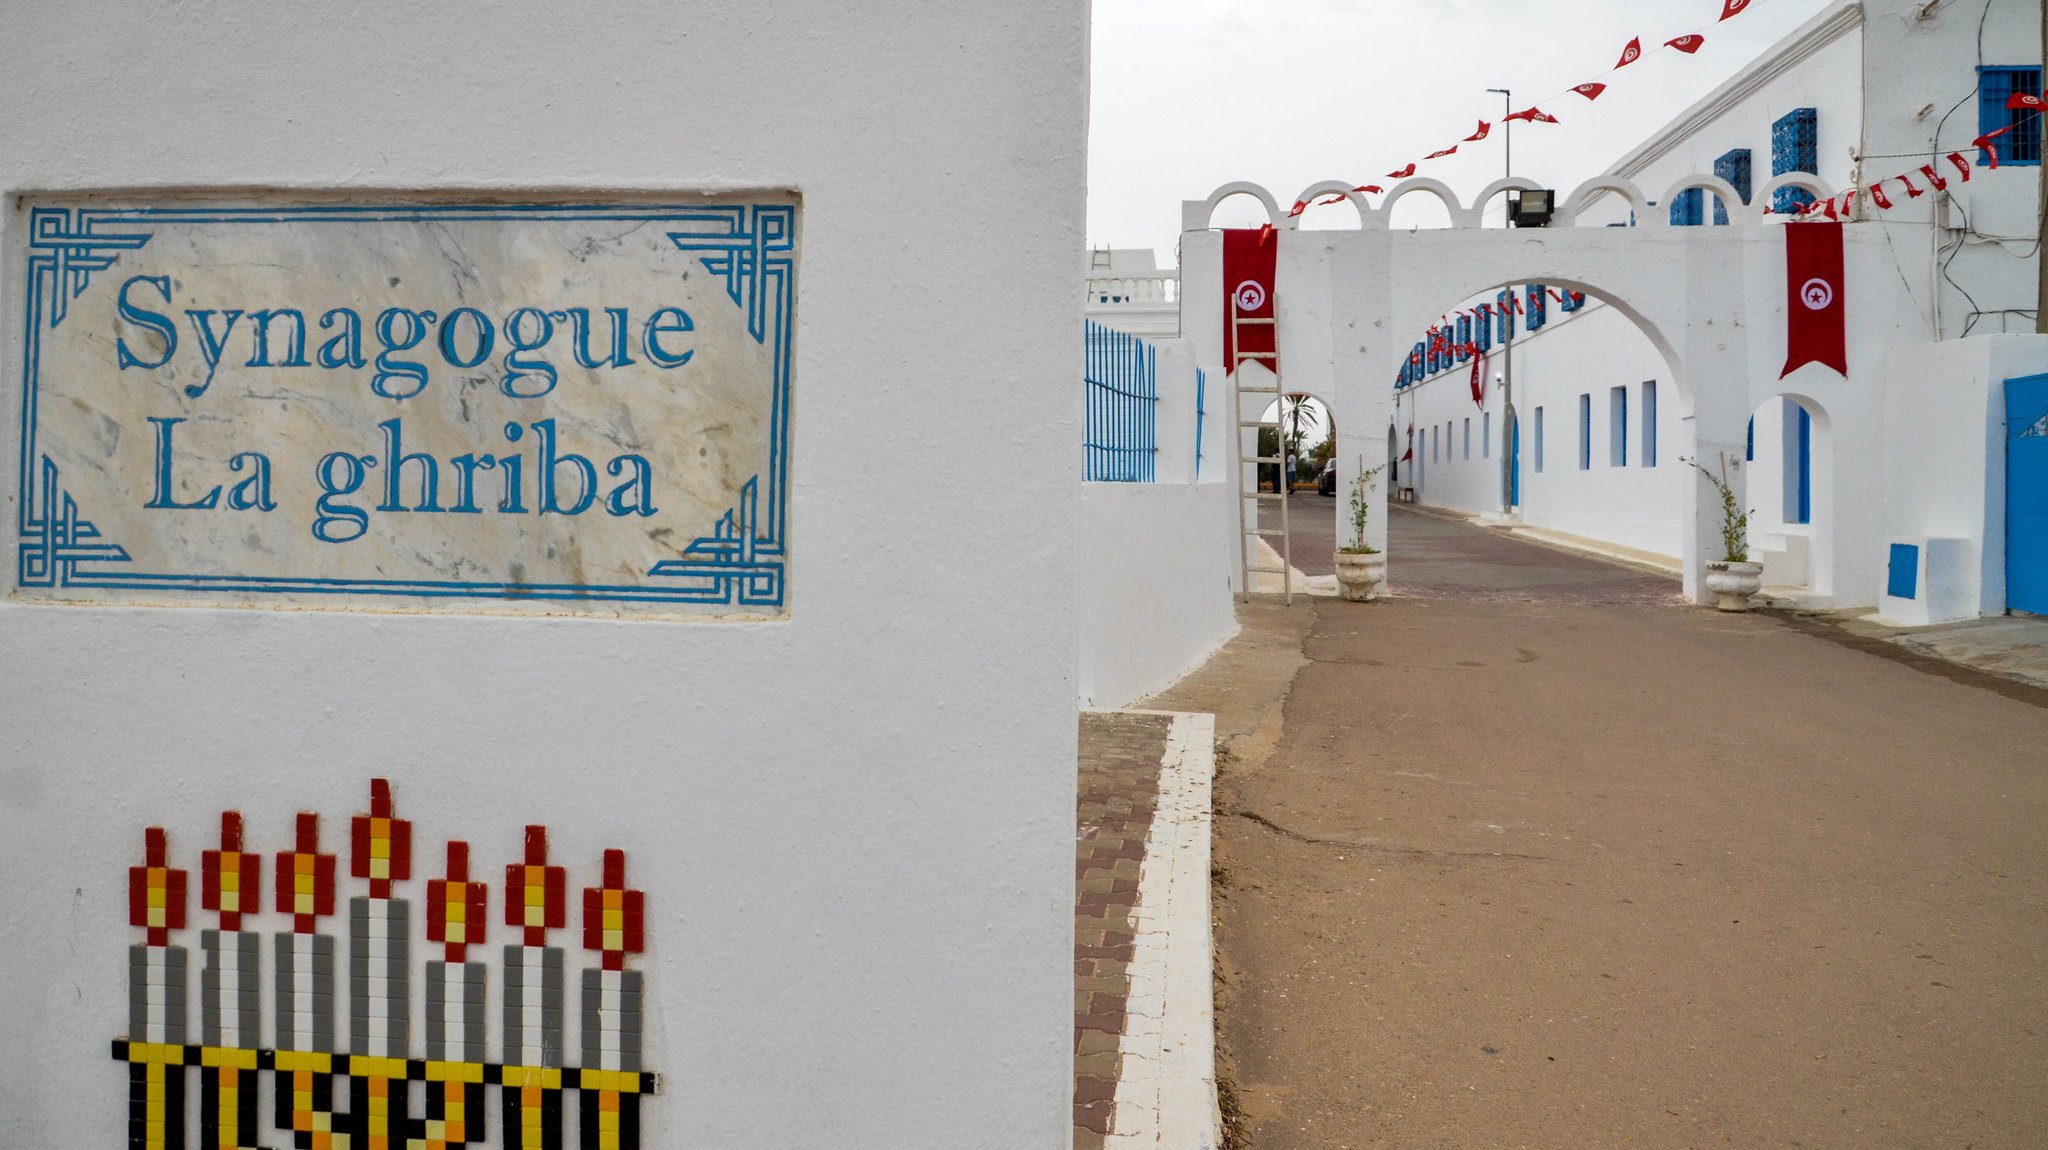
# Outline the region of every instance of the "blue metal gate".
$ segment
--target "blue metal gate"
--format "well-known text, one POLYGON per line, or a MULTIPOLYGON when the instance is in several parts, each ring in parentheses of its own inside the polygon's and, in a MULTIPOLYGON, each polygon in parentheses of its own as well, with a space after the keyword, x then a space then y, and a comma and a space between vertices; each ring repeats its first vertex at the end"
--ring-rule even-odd
POLYGON ((2048 616, 2048 374, 2005 380, 2006 440, 2006 573, 2008 609, 2048 616))

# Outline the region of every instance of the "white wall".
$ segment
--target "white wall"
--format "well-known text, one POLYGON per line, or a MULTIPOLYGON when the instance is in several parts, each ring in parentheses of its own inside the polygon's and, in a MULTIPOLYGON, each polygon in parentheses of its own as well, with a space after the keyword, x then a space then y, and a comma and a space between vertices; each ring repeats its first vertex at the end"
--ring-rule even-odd
POLYGON ((1232 599, 1231 488, 1227 483, 1088 483, 1083 486, 1079 610, 1080 622, 1078 696, 1083 708, 1118 708, 1165 688, 1198 666, 1237 631, 1232 599))
POLYGON ((281 10, 115 0, 85 15, 61 4, 17 8, 0 43, 0 190, 112 188, 611 189, 796 188, 803 198, 791 523, 802 559, 786 624, 697 625, 296 612, 0 606, 0 649, 12 663, 0 743, 0 872, 9 876, 0 967, 0 1146, 120 1145, 127 1077, 106 1052, 125 1024, 126 867, 139 862, 144 826, 167 825, 175 864, 195 869, 225 807, 244 811, 254 851, 285 847, 292 811, 322 811, 334 843, 374 774, 390 774, 427 871, 445 836, 470 840, 482 874, 515 857, 524 823, 547 821, 574 883, 593 882, 600 849, 621 846, 649 900, 648 1061, 668 1085, 642 1112, 648 1146, 1062 1147, 1069 1138, 1078 398, 1049 404, 1042 381, 1078 377, 1082 348, 1073 254, 1083 248, 1086 3, 673 6, 634 0, 593 13, 526 0, 489 7, 372 2, 281 10), (933 333, 972 334, 935 359, 933 333))

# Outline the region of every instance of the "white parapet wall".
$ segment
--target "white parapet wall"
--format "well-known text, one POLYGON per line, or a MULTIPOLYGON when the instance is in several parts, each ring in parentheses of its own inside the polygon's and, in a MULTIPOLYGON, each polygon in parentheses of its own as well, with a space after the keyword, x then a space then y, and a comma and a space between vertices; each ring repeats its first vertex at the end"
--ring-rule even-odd
MULTIPOLYGON (((369 1030, 416 1061, 431 1055, 428 881, 451 875, 448 841, 466 842, 485 944, 475 945, 487 1062, 520 1059, 498 1028, 525 930, 505 925, 505 897, 566 902, 565 923, 533 927, 566 956, 567 1064, 626 1054, 661 1083, 634 1108, 639 1146, 1063 1147, 1071 1135, 1078 400, 1048 401, 1044 380, 1075 378, 1082 353, 1074 253, 1083 248, 1087 5, 1027 0, 1000 6, 369 1, 282 9, 115 1, 12 9, 0 41, 0 286, 10 364, 0 376, 7 452, 0 645, 10 677, 0 710, 0 1147, 122 1146, 129 1135, 131 1074, 170 1046, 110 1054, 110 1042, 180 1041, 159 1018, 186 1000, 190 1042, 201 1041, 202 850, 221 850, 223 811, 238 811, 262 896, 241 930, 261 947, 260 1039, 272 1047, 277 858, 305 840, 298 812, 316 814, 337 903, 309 912, 303 964, 377 998, 369 1030), (168 232, 144 247, 112 250, 116 230, 78 216, 33 237, 19 197, 110 190, 147 207, 189 189, 259 203, 611 203, 627 200, 689 208, 754 194, 798 206, 800 245, 791 273, 786 595, 766 619, 546 618, 395 599, 390 610, 55 604, 24 601, 17 558, 30 550, 62 562, 147 538, 96 538, 75 528, 111 506, 65 508, 61 499, 33 508, 40 541, 22 538, 21 344, 31 276, 42 307, 69 306, 60 335, 91 352, 150 332, 116 315, 122 282, 149 274, 166 286, 134 293, 200 343, 181 312, 282 306, 368 309, 451 282, 501 319, 507 309, 632 306, 634 372, 652 371, 637 325, 666 299, 622 280, 621 299, 564 288, 583 262, 617 258, 620 244, 490 231, 499 278, 465 279, 460 240, 438 260, 369 275, 401 247, 278 245, 233 273, 247 278, 331 273, 348 298, 194 297, 218 270, 209 249, 168 232), (145 828, 166 828, 165 862, 147 889, 184 889, 184 921, 131 973, 130 868, 145 867, 145 828), (410 826, 411 874, 377 895, 351 820, 370 811, 375 775, 410 826), (631 1042, 578 1042, 587 936, 640 943, 604 985, 606 1018, 629 1014, 631 1042), (369 899, 366 947, 411 978, 355 978, 350 900, 369 899), (546 825, 543 872, 560 867, 565 884, 503 889, 546 825)), ((675 252, 662 280, 704 294, 699 331, 754 350, 653 378, 678 395, 718 364, 763 363, 761 282, 799 237, 734 230, 723 254, 675 252)), ((269 417, 191 420, 178 432, 233 429, 276 460, 274 529, 318 553, 306 530, 318 453, 379 433, 350 423, 350 439, 288 441, 269 417)), ((247 320, 210 391, 194 400, 146 368, 54 380, 48 415, 108 392, 175 413, 249 388, 247 320)), ((435 385, 400 407, 409 435, 416 419, 505 453, 498 424, 466 426, 432 340, 435 385)), ((148 500, 149 426, 104 421, 101 477, 148 500)), ((259 381, 364 402, 371 372, 297 367, 259 381)), ((492 515, 463 519, 500 552, 520 555, 522 531, 570 530, 556 517, 492 515)), ((177 521, 245 513, 257 560, 273 527, 257 510, 152 511, 174 542, 177 521)), ((670 448, 711 436, 648 407, 637 430, 670 448)), ((653 476, 653 503, 679 506, 697 451, 653 476)), ((273 1120, 268 1071, 246 1146, 290 1144, 273 1120)), ((305 1041, 341 1045, 355 1026, 347 1000, 305 1041)), ((198 1068, 181 1069, 189 1145, 197 1145, 198 1068)), ((442 562, 487 564, 449 535, 442 562)), ((731 530, 704 563, 749 550, 731 530)), ((497 1084, 488 1143, 503 1146, 497 1084)))

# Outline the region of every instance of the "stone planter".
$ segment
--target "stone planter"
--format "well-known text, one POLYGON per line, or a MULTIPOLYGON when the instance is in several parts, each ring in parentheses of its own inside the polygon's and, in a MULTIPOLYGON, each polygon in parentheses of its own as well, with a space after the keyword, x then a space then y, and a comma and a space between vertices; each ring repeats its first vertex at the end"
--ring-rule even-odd
POLYGON ((1358 553, 1339 550, 1335 554, 1336 576, 1342 598, 1358 602, 1369 601, 1379 597, 1386 581, 1386 555, 1382 553, 1358 553))
POLYGON ((1741 612, 1750 609, 1750 598, 1762 588, 1762 563, 1717 561, 1706 563, 1705 587, 1718 596, 1717 607, 1720 611, 1741 612))

